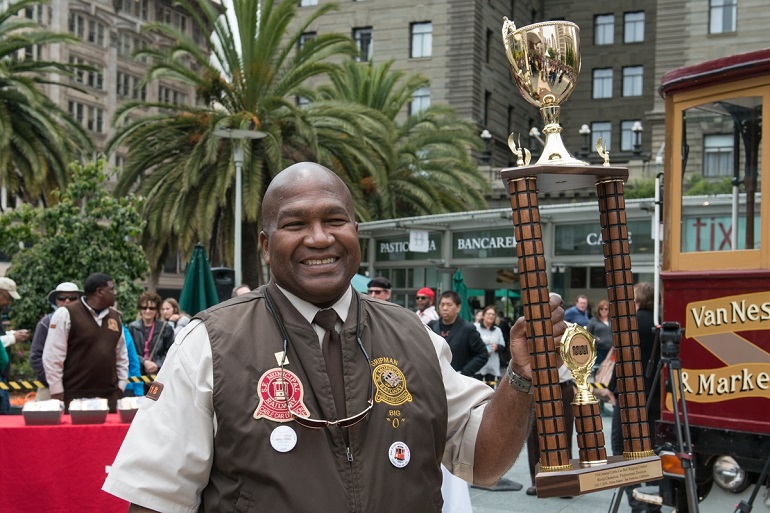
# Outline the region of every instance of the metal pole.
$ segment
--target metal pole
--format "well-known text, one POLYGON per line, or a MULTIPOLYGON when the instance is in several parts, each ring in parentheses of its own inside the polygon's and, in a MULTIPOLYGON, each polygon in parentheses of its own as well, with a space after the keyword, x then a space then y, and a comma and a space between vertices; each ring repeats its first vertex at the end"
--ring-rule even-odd
POLYGON ((234 279, 236 288, 242 283, 242 170, 244 157, 242 145, 242 139, 233 139, 234 151, 233 156, 234 160, 236 177, 235 184, 234 246, 234 279))
MULTIPOLYGON (((731 229, 731 245, 730 249, 734 251, 738 249, 738 221, 739 199, 739 185, 733 180, 732 194, 731 229)), ((745 248, 749 250, 753 248, 745 248)))
POLYGON ((654 308, 653 319, 655 324, 660 323, 660 316, 659 312, 660 306, 660 274, 661 270, 660 253, 660 245, 662 236, 661 231, 661 218, 660 220, 662 198, 660 196, 660 183, 662 173, 658 173, 655 179, 655 189, 654 212, 653 228, 654 240, 654 308))

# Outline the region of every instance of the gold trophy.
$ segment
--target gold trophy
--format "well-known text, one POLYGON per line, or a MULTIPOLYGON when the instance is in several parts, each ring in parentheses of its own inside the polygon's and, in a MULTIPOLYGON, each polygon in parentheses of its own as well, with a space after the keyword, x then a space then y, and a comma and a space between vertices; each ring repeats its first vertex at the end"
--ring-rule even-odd
POLYGON ((561 106, 574 89, 580 68, 579 28, 573 22, 551 21, 518 28, 505 17, 502 34, 513 77, 522 95, 541 110, 546 138, 542 155, 535 165, 529 165, 529 152, 509 137, 509 145, 518 158, 516 167, 501 170, 501 178, 510 195, 522 298, 530 348, 536 424, 541 458, 536 467, 535 482, 539 498, 575 495, 659 479, 662 475, 660 460, 652 451, 647 420, 645 392, 634 303, 629 244, 623 188, 628 175, 627 168, 609 166, 609 150, 597 141, 605 165, 592 165, 574 158, 565 148, 560 136, 559 113, 561 106), (623 455, 607 457, 599 405, 587 389, 586 381, 595 357, 594 340, 583 328, 572 326, 563 337, 563 357, 579 385, 579 392, 573 405, 579 449, 579 459, 570 459, 556 357, 557 350, 550 318, 549 295, 537 193, 575 189, 593 185, 597 188, 613 338, 624 449, 623 455))
POLYGON ((580 69, 580 47, 578 26, 570 22, 547 22, 530 25, 517 30, 514 23, 504 17, 503 38, 507 55, 515 81, 523 97, 530 103, 539 108, 545 124, 543 131, 546 137, 544 150, 536 165, 560 165, 583 166, 589 165, 573 157, 565 147, 560 136, 562 129, 559 123, 560 104, 566 101, 574 89, 580 69))

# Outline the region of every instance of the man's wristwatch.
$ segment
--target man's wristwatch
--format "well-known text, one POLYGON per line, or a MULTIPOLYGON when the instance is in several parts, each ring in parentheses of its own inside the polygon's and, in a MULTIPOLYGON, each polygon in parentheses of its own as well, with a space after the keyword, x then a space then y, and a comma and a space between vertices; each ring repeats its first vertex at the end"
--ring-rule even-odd
POLYGON ((507 370, 507 378, 510 385, 515 389, 521 392, 528 394, 533 394, 533 384, 531 379, 527 379, 520 376, 515 373, 512 369, 511 365, 509 363, 507 370))

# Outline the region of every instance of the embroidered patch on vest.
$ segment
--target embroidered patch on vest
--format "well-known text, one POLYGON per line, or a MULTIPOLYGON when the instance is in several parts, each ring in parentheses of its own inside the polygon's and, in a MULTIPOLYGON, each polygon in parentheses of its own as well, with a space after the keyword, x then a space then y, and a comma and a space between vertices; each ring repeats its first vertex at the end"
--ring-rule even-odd
POLYGON ((258 391, 260 399, 258 406, 253 415, 254 419, 264 418, 277 422, 286 422, 291 421, 292 417, 287 406, 287 399, 292 411, 301 416, 309 416, 309 412, 303 402, 304 391, 300 380, 294 373, 288 370, 283 370, 283 380, 280 367, 266 371, 260 378, 258 384, 258 391))
POLYGON ((396 365, 398 364, 392 359, 387 359, 395 363, 380 363, 374 367, 372 377, 377 390, 374 400, 379 403, 385 403, 392 406, 398 406, 413 400, 407 388, 406 379, 402 371, 396 365))
POLYGON ((117 332, 119 330, 117 321, 114 319, 108 319, 107 326, 109 330, 117 332))
POLYGON ((159 382, 155 381, 149 385, 148 391, 145 396, 149 399, 157 401, 158 400, 163 389, 164 385, 159 382))

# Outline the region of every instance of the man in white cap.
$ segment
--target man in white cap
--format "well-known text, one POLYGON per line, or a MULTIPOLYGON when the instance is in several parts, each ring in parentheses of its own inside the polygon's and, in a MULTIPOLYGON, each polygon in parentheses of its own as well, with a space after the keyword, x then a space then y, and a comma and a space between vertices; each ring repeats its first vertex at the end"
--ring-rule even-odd
MULTIPOLYGON (((29 335, 29 331, 25 329, 21 330, 11 330, 6 333, 1 322, 0 325, 0 381, 6 382, 10 368, 6 348, 17 342, 22 342, 28 339, 29 335)), ((17 291, 17 287, 15 281, 6 277, 0 277, 0 312, 8 307, 13 300, 17 300, 21 298, 17 291)), ((0 390, 0 414, 7 414, 10 408, 9 397, 7 391, 0 390)))
MULTIPOLYGON (((37 378, 45 387, 37 389, 37 399, 40 400, 50 399, 50 394, 45 376, 45 372, 42 360, 43 352, 52 314, 52 312, 42 317, 37 324, 34 333, 30 349, 30 365, 35 372, 37 378)), ((83 292, 74 282, 62 282, 48 294, 48 301, 54 311, 58 308, 76 301, 82 296, 83 292)))

